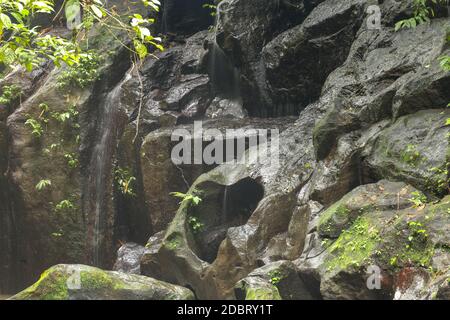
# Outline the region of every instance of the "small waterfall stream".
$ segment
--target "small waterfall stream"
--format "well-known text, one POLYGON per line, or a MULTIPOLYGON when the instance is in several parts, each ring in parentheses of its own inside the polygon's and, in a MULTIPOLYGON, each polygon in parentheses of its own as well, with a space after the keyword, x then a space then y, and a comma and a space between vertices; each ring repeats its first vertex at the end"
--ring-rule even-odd
POLYGON ((92 242, 93 253, 92 258, 94 266, 101 266, 102 262, 101 257, 101 250, 104 240, 104 234, 107 223, 105 214, 107 210, 105 202, 107 195, 107 189, 111 180, 112 160, 116 143, 118 127, 118 121, 119 105, 123 84, 132 77, 130 70, 121 81, 107 96, 101 107, 101 116, 98 127, 99 136, 94 148, 91 160, 91 173, 92 189, 88 197, 91 197, 91 204, 93 201, 93 206, 90 213, 94 215, 93 244, 92 242))
POLYGON ((229 99, 233 102, 242 106, 242 101, 240 89, 240 75, 239 70, 235 67, 233 65, 229 58, 219 45, 218 42, 218 38, 221 21, 221 15, 227 11, 223 10, 223 6, 230 4, 230 0, 224 0, 217 5, 216 14, 216 19, 214 29, 214 36, 210 51, 209 71, 212 82, 217 92, 225 98, 229 99))
POLYGON ((161 31, 164 35, 165 34, 168 32, 169 32, 168 25, 168 13, 170 8, 169 6, 169 2, 168 0, 164 0, 162 3, 162 7, 161 26, 161 31))
POLYGON ((227 208, 228 196, 228 186, 225 186, 223 198, 222 209, 222 223, 226 223, 228 220, 228 212, 227 208))

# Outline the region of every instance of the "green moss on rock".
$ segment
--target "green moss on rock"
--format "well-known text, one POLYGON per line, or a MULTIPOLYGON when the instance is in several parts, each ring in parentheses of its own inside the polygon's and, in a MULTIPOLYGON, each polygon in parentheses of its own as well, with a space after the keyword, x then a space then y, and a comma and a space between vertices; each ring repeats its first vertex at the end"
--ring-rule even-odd
POLYGON ((254 288, 256 287, 250 287, 246 288, 246 295, 245 300, 282 300, 282 299, 276 286, 272 285, 273 286, 264 287, 260 287, 254 288))

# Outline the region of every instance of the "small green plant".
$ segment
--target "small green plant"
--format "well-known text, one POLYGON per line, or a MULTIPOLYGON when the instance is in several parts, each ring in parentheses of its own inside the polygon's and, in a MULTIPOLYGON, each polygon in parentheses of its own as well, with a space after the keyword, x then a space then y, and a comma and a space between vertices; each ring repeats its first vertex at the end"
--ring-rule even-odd
POLYGON ((272 285, 277 286, 284 278, 284 276, 280 270, 276 269, 271 271, 270 271, 268 275, 269 275, 270 279, 271 280, 269 280, 272 285))
POLYGON ((36 190, 41 191, 52 185, 51 180, 45 179, 40 181, 39 181, 37 185, 35 186, 36 190))
POLYGON ((31 132, 35 137, 40 138, 42 135, 44 131, 44 130, 40 122, 35 119, 31 118, 29 118, 25 123, 25 125, 27 125, 31 128, 32 132, 31 132))
POLYGON ((79 161, 76 155, 77 154, 72 153, 68 153, 64 155, 64 156, 67 161, 68 166, 73 169, 78 167, 79 165, 79 161))
POLYGON ((73 86, 81 88, 85 88, 92 84, 99 77, 99 73, 100 59, 97 54, 89 51, 89 54, 80 58, 78 65, 70 66, 59 75, 57 85, 60 89, 69 87, 73 86))
POLYGON ((204 225, 202 222, 201 223, 197 217, 190 216, 192 217, 189 217, 188 222, 194 234, 196 234, 204 230, 204 225))
POLYGON ((22 90, 19 86, 12 84, 14 85, 7 85, 3 86, 2 90, 2 94, 0 97, 0 104, 9 105, 15 100, 19 98, 22 94, 22 90))
POLYGON ((428 235, 427 231, 424 226, 421 222, 414 221, 410 221, 409 223, 408 221, 408 228, 410 232, 410 234, 407 240, 411 243, 414 241, 424 242, 428 239, 428 235))
POLYGON ((416 191, 412 193, 412 198, 408 200, 413 204, 414 209, 415 208, 423 207, 426 204, 428 200, 426 196, 421 192, 420 191, 416 191))
POLYGON ((435 167, 428 170, 431 171, 433 175, 427 182, 427 186, 430 191, 435 193, 438 194, 443 194, 449 191, 449 187, 450 179, 448 173, 448 169, 447 169, 450 165, 448 162, 439 168, 440 167, 435 167))
POLYGON ((217 5, 211 4, 206 3, 208 4, 203 4, 203 6, 202 7, 206 9, 210 10, 210 15, 214 17, 216 16, 217 12, 217 5))
POLYGON ((403 161, 412 166, 415 166, 420 160, 421 156, 419 152, 418 150, 417 152, 416 146, 411 144, 408 144, 406 148, 402 153, 401 155, 403 161))
POLYGON ((133 184, 136 180, 136 178, 130 174, 129 170, 127 169, 119 168, 115 170, 115 180, 117 184, 118 188, 123 195, 134 197, 136 196, 133 189, 133 184))
POLYGON ((435 13, 432 7, 429 6, 429 2, 430 2, 436 5, 445 5, 448 0, 413 0, 414 15, 410 18, 398 21, 395 26, 395 30, 397 31, 404 28, 415 28, 416 26, 430 21, 430 18, 434 17, 435 13))
POLYGON ((200 204, 202 200, 200 197, 192 194, 186 194, 179 192, 173 192, 169 194, 175 197, 183 200, 180 201, 180 205, 186 203, 188 203, 189 206, 196 206, 200 204))
POLYGON ((450 56, 441 56, 439 59, 441 68, 446 71, 450 71, 450 56))
POLYGON ((55 206, 55 211, 57 211, 70 210, 75 208, 75 206, 71 201, 66 199, 67 200, 63 200, 55 206))
POLYGON ((58 238, 63 236, 64 235, 60 232, 55 232, 51 234, 53 237, 58 238))

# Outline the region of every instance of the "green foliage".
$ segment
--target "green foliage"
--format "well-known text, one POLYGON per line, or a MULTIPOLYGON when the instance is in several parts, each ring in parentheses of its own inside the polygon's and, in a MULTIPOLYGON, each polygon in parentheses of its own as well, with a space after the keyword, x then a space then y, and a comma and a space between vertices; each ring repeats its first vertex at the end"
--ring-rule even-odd
POLYGON ((427 198, 423 193, 419 191, 416 191, 412 193, 412 198, 408 200, 413 204, 414 209, 415 208, 418 208, 423 206, 427 203, 428 199, 427 198))
POLYGON ((55 206, 55 211, 71 210, 75 208, 75 206, 71 201, 66 199, 67 200, 62 200, 60 203, 55 206))
POLYGON ((66 111, 62 112, 52 112, 51 114, 52 118, 56 120, 61 123, 65 123, 69 121, 69 120, 77 117, 79 113, 76 105, 71 105, 66 111))
POLYGON ((280 270, 277 269, 270 271, 268 274, 270 278, 270 283, 275 286, 277 286, 285 277, 280 270))
POLYGON ((331 254, 332 258, 325 262, 327 270, 344 269, 354 266, 358 267, 362 265, 362 263, 368 259, 375 248, 381 241, 378 230, 373 226, 368 218, 363 217, 359 217, 349 229, 342 232, 339 238, 327 249, 331 254))
POLYGON ((217 12, 217 5, 211 4, 203 4, 203 8, 210 10, 210 15, 214 17, 216 16, 217 12))
MULTIPOLYGON (((82 51, 76 37, 82 31, 87 32, 96 22, 107 27, 109 31, 116 37, 119 32, 125 32, 135 47, 134 52, 141 58, 147 57, 148 53, 146 46, 151 44, 158 49, 163 49, 160 43, 161 39, 153 37, 148 28, 155 20, 137 15, 122 17, 114 10, 107 9, 104 0, 66 0, 64 10, 67 21, 73 23, 83 12, 83 18, 80 24, 74 26, 73 39, 67 39, 57 36, 46 34, 42 28, 32 24, 36 14, 47 15, 54 14, 54 1, 38 0, 0 0, 0 62, 8 66, 16 64, 23 65, 29 72, 46 60, 51 60, 58 68, 63 62, 69 66, 77 65, 81 59, 88 59, 90 54, 82 51), (128 24, 123 21, 130 20, 128 24)), ((158 12, 160 4, 159 0, 140 0, 145 5, 158 12)))
POLYGON ((450 56, 443 56, 439 58, 440 64, 443 70, 448 71, 450 71, 450 56))
POLYGON ((428 189, 438 195, 445 194, 449 189, 450 177, 448 174, 448 168, 450 165, 449 161, 445 163, 445 164, 440 167, 436 167, 429 169, 433 174, 433 176, 427 181, 428 187, 428 189))
POLYGON ((192 194, 186 194, 179 192, 173 192, 169 194, 175 197, 182 199, 180 203, 180 205, 187 202, 188 206, 196 206, 200 204, 202 200, 200 197, 192 194))
POLYGON ((25 123, 25 125, 29 126, 31 129, 32 134, 36 137, 39 138, 41 137, 44 131, 44 130, 40 122, 35 119, 31 118, 29 118, 25 123))
POLYGON ((82 88, 85 88, 92 84, 94 81, 98 79, 99 75, 100 58, 94 53, 90 50, 89 54, 81 58, 76 66, 70 66, 59 75, 58 80, 57 86, 62 89, 67 87, 74 86, 82 88))
POLYGON ((73 169, 78 167, 79 165, 79 161, 76 154, 72 153, 66 153, 64 156, 64 157, 67 161, 68 166, 73 169))
POLYGON ((131 175, 130 171, 127 169, 119 168, 115 170, 115 180, 117 184, 118 188, 123 195, 128 196, 135 197, 136 195, 134 192, 133 188, 133 184, 136 180, 136 178, 135 177, 131 175))
POLYGON ((436 5, 445 5, 447 2, 447 0, 412 0, 413 2, 414 13, 413 17, 406 19, 398 21, 395 26, 395 30, 397 31, 404 28, 415 28, 416 26, 430 21, 430 18, 434 17, 435 14, 433 8, 429 6, 429 2, 430 2, 436 5))
POLYGON ((420 161, 421 157, 420 153, 416 150, 416 146, 411 144, 408 144, 406 148, 402 153, 401 155, 403 161, 412 166, 415 166, 420 161))
POLYGON ((410 232, 408 239, 409 242, 413 242, 415 239, 419 241, 425 241, 428 239, 428 235, 427 231, 424 226, 421 222, 411 221, 409 222, 408 223, 408 228, 410 232))
POLYGON ((204 230, 204 225, 202 222, 201 223, 197 217, 190 216, 192 217, 189 217, 188 222, 194 234, 196 234, 204 230))
MULTIPOLYGON (((161 39, 152 36, 149 28, 154 22, 154 18, 145 18, 141 15, 136 13, 128 17, 129 23, 124 22, 125 18, 120 16, 114 11, 106 8, 104 1, 98 0, 70 0, 70 6, 66 4, 66 16, 75 17, 78 12, 83 11, 84 15, 83 22, 77 28, 81 30, 91 28, 94 22, 104 25, 110 29, 127 33, 129 38, 134 46, 134 52, 142 59, 146 57, 149 53, 147 46, 150 45, 160 50, 164 50, 160 43, 161 39)), ((158 12, 161 4, 159 0, 140 0, 145 7, 149 7, 154 11, 158 12)))
POLYGON ((51 180, 45 179, 40 181, 39 181, 37 185, 35 186, 36 190, 41 191, 52 185, 51 180))
POLYGON ((0 97, 0 104, 9 105, 15 100, 19 98, 22 94, 22 90, 19 86, 12 84, 14 85, 7 85, 3 86, 2 90, 2 94, 0 97))

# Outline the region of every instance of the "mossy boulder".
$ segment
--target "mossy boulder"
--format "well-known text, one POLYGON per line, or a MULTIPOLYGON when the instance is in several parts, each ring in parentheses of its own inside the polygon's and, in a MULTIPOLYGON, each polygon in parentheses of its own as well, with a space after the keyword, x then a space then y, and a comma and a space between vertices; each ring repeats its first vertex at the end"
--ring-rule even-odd
MULTIPOLYGON (((450 196, 436 203, 415 205, 405 209, 384 210, 370 209, 363 213, 351 223, 350 227, 342 231, 338 239, 328 246, 324 253, 323 261, 320 266, 321 281, 320 288, 324 299, 360 299, 393 298, 396 288, 404 286, 401 274, 405 268, 417 268, 430 273, 430 279, 446 271, 449 266, 438 262, 449 257, 443 257, 443 252, 448 251, 450 240, 448 229, 450 222, 450 196), (380 287, 375 290, 370 290, 367 282, 373 270, 379 270, 380 282, 380 287)), ((429 283, 424 282, 422 286, 427 287, 429 283)))
POLYGON ((366 212, 375 211, 382 211, 398 209, 402 209, 412 206, 410 199, 413 197, 413 193, 418 191, 416 189, 402 182, 391 182, 383 180, 377 183, 365 185, 358 187, 346 195, 321 214, 318 227, 319 233, 322 237, 336 238, 340 235, 342 231, 350 227, 355 220, 366 212))
POLYGON ((282 298, 277 287, 269 282, 256 278, 249 278, 239 282, 235 288, 236 294, 240 300, 282 300, 282 298))
POLYGON ((44 272, 35 284, 14 296, 9 299, 14 300, 190 300, 194 299, 193 293, 189 290, 185 288, 142 276, 102 270, 97 268, 81 265, 57 265, 44 272))

